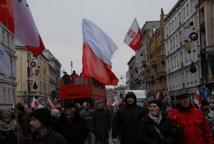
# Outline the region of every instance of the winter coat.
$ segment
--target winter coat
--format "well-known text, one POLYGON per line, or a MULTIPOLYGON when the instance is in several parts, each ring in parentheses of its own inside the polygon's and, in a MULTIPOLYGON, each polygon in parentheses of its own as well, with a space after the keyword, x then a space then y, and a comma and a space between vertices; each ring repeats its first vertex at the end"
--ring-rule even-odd
POLYGON ((20 139, 20 143, 22 144, 27 135, 30 133, 30 116, 26 113, 20 113, 19 115, 18 113, 17 120, 21 130, 20 139))
POLYGON ((17 143, 18 139, 17 130, 17 123, 15 119, 14 119, 9 122, 11 123, 5 123, 4 121, 0 120, 0 144, 13 144, 17 143))
POLYGON ((100 109, 95 111, 92 119, 93 123, 93 132, 95 136, 96 140, 97 141, 101 142, 105 142, 108 138, 109 137, 110 123, 110 115, 108 111, 104 109, 100 109))
POLYGON ((174 138, 172 134, 172 126, 170 122, 164 114, 162 118, 162 119, 159 125, 156 124, 147 114, 141 121, 139 127, 139 131, 140 143, 138 144, 174 144, 174 138), (161 136, 159 133, 156 129, 156 128, 160 130, 161 136))
POLYGON ((180 144, 213 144, 213 140, 211 132, 208 121, 207 120, 204 115, 199 109, 194 107, 190 107, 188 110, 184 111, 181 110, 177 108, 178 109, 174 109, 168 112, 168 116, 169 120, 171 120, 174 126, 174 129, 178 125, 182 131, 183 137, 181 141, 180 140, 180 144))
POLYGON ((64 137, 58 133, 50 129, 49 129, 47 133, 43 136, 41 136, 37 133, 34 133, 26 137, 25 142, 24 140, 24 144, 67 144, 67 143, 64 137))
POLYGON ((59 123, 58 121, 57 128, 58 132, 64 136, 68 142, 68 144, 84 144, 84 142, 86 138, 88 135, 88 130, 86 124, 86 123, 81 117, 78 112, 75 112, 74 116, 69 118, 68 119, 64 113, 63 113, 60 118, 59 123))
POLYGON ((113 119, 112 126, 112 136, 113 138, 117 138, 119 137, 121 141, 121 144, 136 144, 138 141, 138 126, 143 116, 143 111, 142 107, 135 105, 131 107, 124 107, 118 110, 113 119))
POLYGON ((21 128, 23 136, 27 135, 28 133, 29 135, 30 129, 30 116, 28 114, 24 113, 20 113, 19 115, 18 113, 17 120, 21 128))

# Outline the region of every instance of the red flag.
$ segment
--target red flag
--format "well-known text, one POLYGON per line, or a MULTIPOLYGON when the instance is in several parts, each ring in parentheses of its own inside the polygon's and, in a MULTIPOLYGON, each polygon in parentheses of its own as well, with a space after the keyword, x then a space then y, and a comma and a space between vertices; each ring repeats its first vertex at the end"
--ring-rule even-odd
POLYGON ((39 33, 37 28, 34 22, 29 6, 26 1, 27 0, 23 0, 19 1, 17 0, 15 1, 14 2, 14 13, 15 31, 15 35, 21 42, 23 44, 27 47, 29 51, 31 51, 34 56, 37 56, 42 53, 42 52, 45 48, 39 33))
POLYGON ((100 82, 106 85, 117 85, 118 81, 117 77, 114 74, 111 70, 111 59, 117 47, 111 39, 97 26, 88 20, 87 19, 83 19, 82 28, 83 26, 83 42, 84 40, 83 49, 83 56, 82 58, 83 68, 82 72, 83 78, 92 77, 96 79, 100 82))
POLYGON ((13 10, 13 0, 0 0, 0 22, 4 25, 13 33, 14 33, 14 25, 13 10))
POLYGON ((136 19, 135 18, 132 24, 125 37, 124 42, 125 43, 131 47, 132 49, 136 51, 140 49, 142 37, 141 29, 140 31, 139 25, 136 19))

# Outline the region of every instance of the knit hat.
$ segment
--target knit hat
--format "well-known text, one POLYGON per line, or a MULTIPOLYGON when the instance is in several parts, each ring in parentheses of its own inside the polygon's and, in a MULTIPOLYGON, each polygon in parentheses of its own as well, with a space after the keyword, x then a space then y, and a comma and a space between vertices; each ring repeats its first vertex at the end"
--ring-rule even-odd
POLYGON ((176 99, 184 99, 189 97, 189 95, 187 94, 181 94, 183 95, 178 95, 177 94, 176 99))
POLYGON ((25 110, 24 106, 22 105, 24 104, 18 103, 15 105, 15 109, 20 110, 18 111, 24 112, 25 110))
POLYGON ((51 119, 51 115, 50 111, 46 108, 40 108, 42 109, 37 109, 32 112, 31 116, 36 118, 37 119, 44 125, 48 127, 50 125, 51 119))
POLYGON ((163 105, 161 101, 159 100, 153 100, 149 102, 149 105, 153 103, 156 104, 161 110, 163 107, 163 105))

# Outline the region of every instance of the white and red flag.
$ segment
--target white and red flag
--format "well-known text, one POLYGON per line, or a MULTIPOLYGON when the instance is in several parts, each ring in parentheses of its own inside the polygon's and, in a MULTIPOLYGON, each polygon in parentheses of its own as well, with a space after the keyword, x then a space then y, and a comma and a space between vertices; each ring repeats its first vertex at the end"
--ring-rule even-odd
POLYGON ((15 34, 16 38, 20 40, 22 44, 26 46, 29 51, 31 51, 34 56, 37 56, 42 53, 42 52, 45 48, 39 33, 37 28, 34 22, 29 6, 26 0, 14 0, 14 18, 15 30, 15 34))
POLYGON ((135 18, 125 37, 124 42, 125 43, 128 45, 135 51, 139 50, 141 45, 142 35, 141 31, 139 27, 139 25, 136 19, 137 18, 135 18))
POLYGON ((91 77, 106 85, 117 85, 118 81, 117 77, 114 74, 111 70, 112 63, 111 62, 111 57, 112 59, 114 53, 117 49, 117 46, 100 28, 90 21, 86 19, 83 19, 82 25, 83 41, 83 52, 82 61, 83 65, 82 72, 83 78, 86 78, 91 77))
POLYGON ((41 104, 40 103, 38 99, 36 99, 33 95, 33 98, 31 104, 31 108, 37 109, 45 107, 41 104))

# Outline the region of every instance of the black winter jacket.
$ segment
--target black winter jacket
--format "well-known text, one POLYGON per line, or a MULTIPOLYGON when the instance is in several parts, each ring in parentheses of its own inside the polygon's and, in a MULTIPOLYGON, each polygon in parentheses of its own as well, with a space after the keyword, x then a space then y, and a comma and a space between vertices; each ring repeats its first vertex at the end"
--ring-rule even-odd
POLYGON ((165 115, 163 115, 163 117, 159 125, 156 124, 147 114, 141 121, 140 123, 139 130, 140 144, 174 144, 174 140, 172 130, 172 125, 168 119, 167 119, 165 115), (160 132, 163 137, 162 139, 160 135, 158 132, 155 128, 155 127, 159 129, 160 132))
POLYGON ((114 138, 118 138, 118 135, 121 141, 121 144, 135 144, 139 141, 138 132, 138 128, 140 121, 142 118, 144 114, 143 108, 137 105, 135 105, 131 107, 124 107, 118 110, 113 119, 112 126, 112 137, 114 138))

